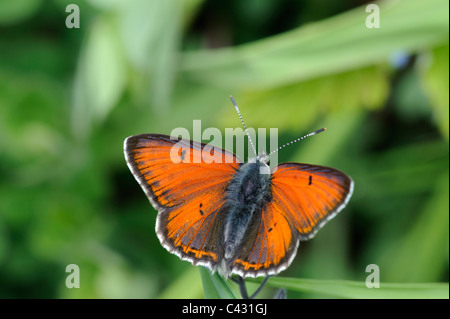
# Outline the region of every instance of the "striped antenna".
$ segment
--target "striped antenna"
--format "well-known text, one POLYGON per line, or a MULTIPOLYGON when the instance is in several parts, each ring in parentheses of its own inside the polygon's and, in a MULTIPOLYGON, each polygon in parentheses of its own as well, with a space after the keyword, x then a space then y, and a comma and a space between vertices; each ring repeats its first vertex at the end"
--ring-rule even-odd
POLYGON ((242 124, 248 137, 253 150, 255 154, 255 156, 258 156, 255 146, 252 140, 245 124, 242 117, 239 109, 236 102, 232 96, 230 96, 230 99, 234 106, 238 114, 242 124))
POLYGON ((322 132, 326 130, 326 128, 322 128, 320 129, 315 131, 304 136, 294 140, 290 142, 283 145, 270 153, 268 156, 269 157, 276 152, 285 147, 292 144, 297 142, 306 138, 317 134, 322 132))

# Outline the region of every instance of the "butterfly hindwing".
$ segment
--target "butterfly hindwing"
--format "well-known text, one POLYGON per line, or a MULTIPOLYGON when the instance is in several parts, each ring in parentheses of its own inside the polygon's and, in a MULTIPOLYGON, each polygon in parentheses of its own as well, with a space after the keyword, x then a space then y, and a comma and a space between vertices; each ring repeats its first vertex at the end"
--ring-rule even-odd
POLYGON ((243 277, 250 276, 254 277, 259 276, 264 276, 277 274, 288 266, 295 255, 299 242, 297 232, 283 214, 278 211, 276 207, 272 203, 268 203, 263 207, 261 212, 256 212, 253 218, 254 227, 250 229, 243 241, 244 245, 240 249, 233 266, 233 272, 238 274, 243 277))
POLYGON ((124 148, 128 165, 153 205, 159 212, 156 225, 156 230, 159 238, 164 247, 181 258, 188 260, 195 264, 200 264, 213 268, 220 259, 223 254, 220 243, 221 237, 216 235, 221 232, 225 207, 225 194, 228 183, 239 167, 241 161, 232 154, 219 148, 212 148, 208 145, 162 135, 150 134, 143 134, 126 138, 124 148))

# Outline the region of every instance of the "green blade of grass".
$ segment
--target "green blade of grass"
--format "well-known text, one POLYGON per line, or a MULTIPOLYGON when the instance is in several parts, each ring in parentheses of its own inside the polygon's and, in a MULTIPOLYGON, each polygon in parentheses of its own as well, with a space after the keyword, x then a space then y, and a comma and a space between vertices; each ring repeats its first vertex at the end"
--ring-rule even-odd
POLYGON ((269 286, 283 288, 303 292, 308 292, 321 293, 325 295, 341 298, 370 299, 449 299, 449 283, 380 283, 380 288, 367 288, 364 282, 340 280, 327 280, 305 279, 274 277, 267 282, 269 286))
POLYGON ((209 270, 203 267, 199 267, 200 272, 202 280, 204 292, 204 297, 207 299, 237 299, 240 297, 229 284, 226 280, 216 273, 212 274, 209 270))

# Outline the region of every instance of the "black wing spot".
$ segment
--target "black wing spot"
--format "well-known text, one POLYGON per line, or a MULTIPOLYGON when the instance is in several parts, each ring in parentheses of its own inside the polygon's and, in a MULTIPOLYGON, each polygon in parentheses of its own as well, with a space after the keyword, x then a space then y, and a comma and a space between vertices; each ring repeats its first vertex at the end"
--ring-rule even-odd
POLYGON ((274 229, 272 228, 270 228, 269 227, 268 232, 270 232, 274 229))
POLYGON ((202 215, 203 217, 204 213, 201 209, 199 210, 200 214, 201 215, 202 215))
POLYGON ((199 205, 200 209, 203 205, 203 203, 200 203, 199 205))
POLYGON ((186 151, 186 150, 182 150, 180 158, 182 162, 183 160, 184 162, 186 151))
POLYGON ((312 183, 312 175, 310 175, 309 178, 308 185, 311 185, 312 183))

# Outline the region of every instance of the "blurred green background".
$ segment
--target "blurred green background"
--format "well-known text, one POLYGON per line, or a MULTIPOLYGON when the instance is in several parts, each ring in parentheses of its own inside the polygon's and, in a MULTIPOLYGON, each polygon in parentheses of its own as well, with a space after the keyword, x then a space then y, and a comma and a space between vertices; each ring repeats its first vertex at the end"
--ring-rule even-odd
MULTIPOLYGON (((192 130, 192 119, 202 119, 202 127, 238 127, 242 126, 227 96, 234 95, 249 127, 279 128, 279 145, 324 126, 328 131, 284 149, 279 153, 279 162, 292 161, 333 166, 348 173, 355 181, 355 192, 347 208, 321 230, 313 240, 301 244, 293 265, 278 276, 327 280, 336 279, 365 281, 367 264, 379 264, 381 283, 449 282, 449 21, 447 0, 380 1, 380 28, 366 28, 366 0, 302 0, 94 0, 76 1, 81 11, 80 28, 68 29, 65 25, 67 0, 0 0, 0 298, 203 298, 199 269, 166 252, 154 232, 156 214, 125 164, 122 147, 126 136, 143 133, 169 133, 178 126, 192 130), (68 289, 65 285, 67 264, 77 264, 81 271, 80 289, 68 289)), ((289 292, 287 297, 328 297, 322 294, 289 292)))

